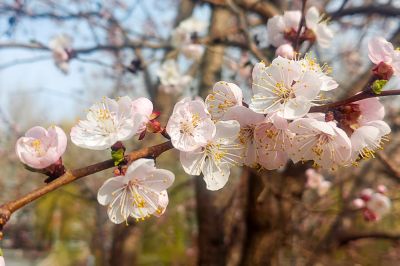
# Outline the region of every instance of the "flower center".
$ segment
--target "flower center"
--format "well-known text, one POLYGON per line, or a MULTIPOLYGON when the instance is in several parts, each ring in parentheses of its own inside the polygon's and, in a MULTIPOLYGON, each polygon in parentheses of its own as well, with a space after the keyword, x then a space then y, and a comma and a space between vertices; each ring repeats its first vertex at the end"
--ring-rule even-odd
POLYGON ((43 148, 42 143, 39 139, 36 139, 32 141, 30 145, 34 149, 37 154, 37 155, 42 156, 46 153, 45 152, 43 148))
POLYGON ((283 82, 277 82, 275 85, 273 90, 272 91, 279 99, 280 97, 280 101, 282 104, 288 101, 289 99, 294 98, 294 92, 292 87, 287 88, 283 82))

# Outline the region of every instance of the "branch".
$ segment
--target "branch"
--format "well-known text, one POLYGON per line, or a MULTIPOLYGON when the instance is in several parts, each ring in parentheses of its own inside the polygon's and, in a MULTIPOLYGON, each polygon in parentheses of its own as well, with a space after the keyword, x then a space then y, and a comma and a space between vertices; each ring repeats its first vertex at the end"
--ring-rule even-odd
POLYGON ((341 246, 345 245, 352 241, 369 238, 380 239, 385 239, 389 240, 396 241, 400 240, 400 234, 389 233, 385 232, 365 232, 360 233, 344 233, 340 234, 337 241, 338 241, 338 245, 341 246))
MULTIPOLYGON (((13 201, 8 202, 0 206, 0 240, 2 237, 2 230, 4 226, 10 218, 10 217, 14 212, 35 200, 65 185, 84 177, 110 168, 114 167, 114 161, 112 159, 101 162, 78 169, 68 171, 58 178, 42 187, 32 191, 29 193, 13 201)), ((153 146, 140 149, 132 152, 126 155, 125 158, 128 164, 138 159, 150 157, 155 158, 164 152, 173 148, 171 141, 166 142, 153 146)))
POLYGON ((343 100, 323 105, 315 106, 311 107, 310 112, 323 112, 333 108, 345 105, 368 98, 379 97, 389 96, 400 95, 400 90, 390 90, 386 91, 382 91, 381 94, 376 94, 371 91, 363 91, 360 93, 343 100))
POLYGON ((369 6, 365 6, 353 7, 340 10, 334 13, 331 13, 330 16, 332 19, 336 19, 349 15, 379 15, 384 16, 386 17, 391 16, 395 17, 400 15, 400 8, 397 8, 390 5, 367 5, 369 6))
POLYGON ((226 0, 227 4, 230 8, 238 17, 239 22, 239 26, 241 31, 245 37, 247 42, 248 48, 258 60, 263 61, 267 64, 269 63, 269 62, 268 58, 264 56, 262 52, 259 50, 252 37, 249 30, 249 26, 247 20, 245 12, 238 6, 237 6, 233 0, 226 0))
POLYGON ((295 41, 294 45, 294 49, 297 53, 299 49, 299 43, 301 31, 305 23, 305 9, 307 0, 302 0, 301 17, 301 19, 298 27, 295 41))
POLYGON ((381 152, 380 152, 376 154, 378 159, 379 159, 386 168, 385 169, 389 171, 396 180, 399 181, 400 179, 400 171, 396 165, 389 159, 385 153, 381 152))

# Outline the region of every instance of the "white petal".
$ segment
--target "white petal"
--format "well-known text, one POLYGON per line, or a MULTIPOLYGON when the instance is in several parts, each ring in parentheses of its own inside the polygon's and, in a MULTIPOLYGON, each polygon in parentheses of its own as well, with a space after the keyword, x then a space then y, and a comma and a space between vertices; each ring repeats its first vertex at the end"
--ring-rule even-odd
POLYGON ((218 190, 224 187, 227 182, 229 178, 230 173, 230 169, 229 165, 225 164, 221 164, 217 166, 213 161, 209 159, 205 161, 202 171, 204 176, 203 178, 206 183, 207 189, 213 191, 218 190))
POLYGON ((180 152, 180 161, 185 172, 191 175, 200 175, 201 171, 201 167, 203 166, 205 158, 204 152, 203 151, 202 153, 201 148, 197 150, 192 152, 180 152))

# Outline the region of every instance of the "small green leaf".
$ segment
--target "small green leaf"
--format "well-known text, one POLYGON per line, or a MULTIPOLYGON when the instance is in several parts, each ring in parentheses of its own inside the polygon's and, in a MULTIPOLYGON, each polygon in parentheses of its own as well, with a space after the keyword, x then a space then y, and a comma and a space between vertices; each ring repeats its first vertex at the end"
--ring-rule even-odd
POLYGON ((383 87, 386 85, 387 81, 388 80, 377 80, 373 82, 372 88, 373 92, 378 95, 381 94, 383 87))
POLYGON ((0 249, 0 256, 3 256, 3 252, 1 248, 0 249))
POLYGON ((122 162, 124 161, 124 149, 121 148, 116 151, 111 151, 111 155, 113 160, 114 160, 114 165, 117 166, 122 162))

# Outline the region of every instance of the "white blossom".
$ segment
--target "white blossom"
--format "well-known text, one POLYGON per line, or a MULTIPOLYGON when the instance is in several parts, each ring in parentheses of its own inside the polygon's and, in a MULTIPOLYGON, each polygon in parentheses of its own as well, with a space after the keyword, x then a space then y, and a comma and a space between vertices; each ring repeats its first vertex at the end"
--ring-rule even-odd
POLYGON ((89 109, 86 120, 80 120, 78 124, 71 129, 71 139, 74 144, 83 148, 98 150, 103 150, 109 148, 118 141, 122 141, 127 140, 136 134, 140 133, 147 118, 142 114, 137 112, 133 112, 132 101, 127 95, 118 99, 117 101, 109 98, 104 98, 102 102, 95 104, 89 109))
POLYGON ((186 173, 193 175, 199 175, 203 173, 208 190, 218 190, 225 186, 228 180, 230 173, 230 168, 235 165, 241 165, 243 156, 242 157, 243 147, 237 140, 240 129, 240 124, 234 120, 227 121, 220 121, 216 123, 216 133, 213 139, 208 142, 207 145, 192 152, 180 152, 180 161, 186 173))
POLYGON ((129 166, 125 175, 109 178, 102 186, 99 190, 97 198, 99 203, 104 206, 108 205, 108 216, 113 223, 119 224, 123 222, 127 222, 128 218, 131 217, 138 219, 144 219, 150 215, 154 215, 158 216, 162 214, 168 204, 168 197, 166 189, 171 186, 175 178, 173 173, 167 170, 155 168, 154 160, 141 158, 135 161, 129 166))
POLYGON ((171 138, 172 143, 175 148, 181 151, 192 151, 204 146, 214 137, 216 129, 210 115, 207 110, 203 100, 195 100, 191 101, 189 98, 185 98, 177 103, 169 120, 166 128, 167 132, 171 138))

